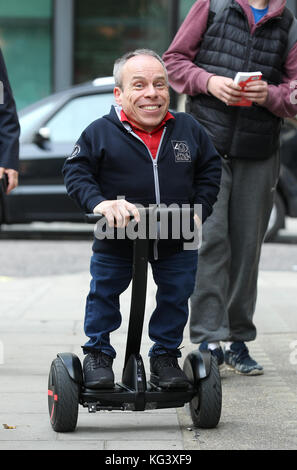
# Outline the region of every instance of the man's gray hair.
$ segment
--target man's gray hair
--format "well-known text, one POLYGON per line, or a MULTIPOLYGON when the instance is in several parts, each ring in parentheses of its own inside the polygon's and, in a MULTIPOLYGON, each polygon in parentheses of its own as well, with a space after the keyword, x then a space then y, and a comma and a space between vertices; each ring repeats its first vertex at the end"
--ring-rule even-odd
POLYGON ((122 88, 122 71, 123 67, 129 59, 130 59, 137 56, 145 55, 153 57, 157 59, 162 65, 164 69, 167 83, 168 83, 168 75, 165 64, 161 57, 154 51, 149 49, 137 49, 134 51, 128 52, 126 53, 121 57, 116 60, 114 64, 113 75, 115 82, 115 86, 121 88, 122 88))

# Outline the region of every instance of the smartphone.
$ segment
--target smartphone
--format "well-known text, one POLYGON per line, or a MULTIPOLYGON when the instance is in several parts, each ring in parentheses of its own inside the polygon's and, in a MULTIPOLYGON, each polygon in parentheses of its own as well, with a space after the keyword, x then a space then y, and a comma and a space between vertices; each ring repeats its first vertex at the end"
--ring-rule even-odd
POLYGON ((1 192, 2 194, 6 194, 8 183, 8 175, 4 173, 1 179, 0 180, 1 188, 1 192))

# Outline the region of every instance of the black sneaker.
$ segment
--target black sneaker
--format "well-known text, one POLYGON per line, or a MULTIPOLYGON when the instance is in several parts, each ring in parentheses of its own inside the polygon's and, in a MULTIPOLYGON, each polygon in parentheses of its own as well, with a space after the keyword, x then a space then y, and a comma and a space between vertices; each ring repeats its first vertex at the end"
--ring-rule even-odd
POLYGON ((263 367, 250 357, 249 351, 244 342, 233 342, 231 345, 229 350, 225 349, 224 356, 225 362, 228 368, 232 369, 236 372, 242 375, 262 375, 264 372, 263 367))
POLYGON ((150 357, 150 369, 151 373, 150 378, 150 382, 155 385, 162 388, 167 389, 187 389, 190 384, 185 374, 179 366, 177 358, 168 354, 163 354, 159 355, 150 357))
POLYGON ((110 356, 100 351, 93 351, 86 355, 83 364, 84 380, 84 384, 86 388, 95 389, 105 389, 114 387, 114 375, 112 369, 113 358, 110 356))

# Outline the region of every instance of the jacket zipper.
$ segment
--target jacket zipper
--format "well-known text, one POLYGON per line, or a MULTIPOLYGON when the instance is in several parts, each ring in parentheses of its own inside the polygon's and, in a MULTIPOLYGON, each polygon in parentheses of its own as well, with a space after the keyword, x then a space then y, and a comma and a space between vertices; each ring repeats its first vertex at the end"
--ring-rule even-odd
MULTIPOLYGON (((155 190, 156 203, 159 207, 160 203, 160 190, 158 172, 158 159, 160 151, 164 138, 166 131, 166 125, 163 130, 162 134, 155 159, 153 157, 151 153, 151 152, 147 146, 139 136, 131 130, 129 131, 131 135, 132 135, 140 141, 146 148, 152 161, 153 167, 154 182, 155 190)), ((160 234, 160 222, 157 222, 157 238, 154 242, 153 248, 154 258, 156 261, 158 258, 158 245, 160 234)))

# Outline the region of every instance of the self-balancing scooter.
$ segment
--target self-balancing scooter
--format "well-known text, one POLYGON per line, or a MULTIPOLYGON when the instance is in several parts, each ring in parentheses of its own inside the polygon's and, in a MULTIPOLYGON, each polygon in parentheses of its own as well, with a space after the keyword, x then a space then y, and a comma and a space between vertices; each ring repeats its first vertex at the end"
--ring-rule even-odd
MULTIPOLYGON (((122 380, 111 389, 89 389, 85 387, 81 362, 75 354, 67 352, 57 354, 51 365, 48 383, 48 404, 51 425, 56 432, 70 432, 75 430, 77 423, 79 405, 86 406, 91 414, 101 410, 122 410, 143 411, 149 409, 173 408, 182 407, 188 402, 194 426, 202 428, 214 428, 218 423, 220 418, 222 397, 220 376, 217 361, 209 351, 192 351, 185 359, 183 369, 190 383, 187 390, 164 390, 147 381, 145 370, 140 350, 145 308, 147 283, 148 250, 149 238, 136 238, 134 242, 132 291, 130 315, 122 380)), ((100 215, 87 215, 89 223, 99 221, 100 215)), ((164 209, 154 208, 158 221, 162 210, 170 213, 170 209, 164 209)), ((141 217, 149 215, 149 209, 144 209, 140 212, 141 217)), ((182 211, 191 209, 174 209, 182 211)))

